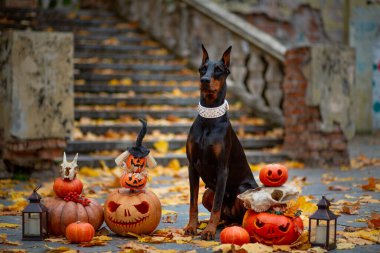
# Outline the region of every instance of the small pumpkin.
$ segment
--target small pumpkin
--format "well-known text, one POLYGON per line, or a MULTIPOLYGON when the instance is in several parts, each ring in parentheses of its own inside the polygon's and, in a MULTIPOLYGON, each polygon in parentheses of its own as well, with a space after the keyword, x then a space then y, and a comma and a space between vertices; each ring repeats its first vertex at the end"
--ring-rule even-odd
POLYGON ((146 157, 138 157, 131 154, 130 154, 126 160, 125 163, 126 163, 126 167, 132 170, 137 173, 138 173, 142 172, 145 168, 146 167, 147 159, 146 157))
POLYGON ((114 232, 120 235, 126 235, 130 232, 137 234, 149 234, 155 230, 159 223, 161 218, 161 204, 156 195, 152 192, 147 190, 135 191, 131 191, 121 188, 112 192, 108 197, 104 205, 104 215, 105 221, 110 229, 114 232))
POLYGON ((263 167, 260 171, 259 178, 262 183, 266 186, 273 187, 277 187, 282 185, 287 181, 288 177, 288 171, 286 167, 280 164, 268 164, 263 167))
POLYGON ((147 175, 145 174, 146 175, 139 173, 124 173, 120 178, 120 185, 125 188, 130 189, 134 189, 139 190, 144 188, 147 182, 147 175))
POLYGON ((77 243, 87 242, 91 241, 95 234, 95 230, 93 226, 90 223, 77 221, 77 222, 72 223, 66 227, 66 237, 70 242, 77 243))
POLYGON ((60 198, 56 197, 50 197, 43 200, 44 204, 48 209, 48 217, 49 233, 56 235, 65 235, 66 231, 66 228, 68 225, 77 221, 86 222, 90 223, 94 228, 95 230, 99 229, 102 224, 104 220, 103 213, 103 207, 94 200, 89 199, 89 203, 86 207, 80 203, 76 203, 72 201, 67 202, 60 198))
POLYGON ((240 246, 242 245, 250 242, 250 238, 249 234, 244 228, 237 226, 231 226, 233 227, 228 227, 222 230, 220 234, 220 239, 222 244, 235 244, 240 246))
POLYGON ((76 194, 81 194, 83 189, 83 183, 77 178, 72 179, 74 180, 64 179, 60 177, 59 177, 54 180, 53 189, 57 196, 62 198, 66 197, 68 193, 73 192, 78 193, 76 194))
POLYGON ((268 245, 289 245, 298 239, 303 230, 303 224, 301 218, 297 217, 293 218, 282 215, 268 213, 264 212, 260 213, 257 213, 251 210, 248 210, 244 217, 242 226, 247 230, 251 238, 251 241, 256 242, 262 243, 268 245))

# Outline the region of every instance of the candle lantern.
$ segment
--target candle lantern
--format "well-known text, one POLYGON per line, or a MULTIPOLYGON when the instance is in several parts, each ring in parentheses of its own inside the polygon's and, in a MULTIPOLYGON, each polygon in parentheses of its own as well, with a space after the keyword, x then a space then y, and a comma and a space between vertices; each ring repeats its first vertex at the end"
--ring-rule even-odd
POLYGON ((328 250, 335 249, 336 247, 336 240, 337 220, 338 216, 333 213, 333 212, 329 210, 330 202, 323 196, 321 200, 317 203, 318 210, 313 214, 309 217, 309 240, 312 246, 320 247, 324 248, 328 250))
POLYGON ((22 213, 22 240, 32 241, 43 240, 47 236, 48 232, 48 209, 44 205, 40 203, 41 197, 37 192, 41 185, 34 189, 32 194, 30 195, 28 199, 31 202, 25 208, 22 213))

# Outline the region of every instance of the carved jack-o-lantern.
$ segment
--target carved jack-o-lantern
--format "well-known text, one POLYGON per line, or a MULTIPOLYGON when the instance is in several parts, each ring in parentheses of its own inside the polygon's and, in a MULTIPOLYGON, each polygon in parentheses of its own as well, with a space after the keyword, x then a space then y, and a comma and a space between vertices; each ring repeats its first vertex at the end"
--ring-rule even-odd
POLYGON ((120 235, 126 235, 130 232, 137 234, 148 234, 154 231, 160 222, 161 216, 161 204, 156 195, 152 192, 145 190, 134 192, 124 189, 117 189, 110 194, 104 205, 105 213, 104 211, 105 220, 109 228, 114 232, 120 235))
POLYGON ((144 188, 147 182, 147 174, 139 173, 124 173, 120 178, 120 185, 125 188, 134 189, 139 190, 144 188))
POLYGON ((265 186, 274 187, 283 185, 287 180, 288 178, 288 171, 286 167, 280 164, 268 164, 261 169, 260 172, 259 176, 260 180, 265 186))
POLYGON ((138 173, 142 172, 145 168, 146 166, 147 158, 145 157, 137 157, 131 154, 130 154, 126 160, 125 163, 126 163, 126 167, 132 170, 137 173, 138 173))
POLYGON ((242 226, 247 230, 253 242, 257 242, 269 245, 288 245, 292 243, 298 239, 303 230, 303 224, 301 218, 298 217, 292 218, 282 215, 272 214, 264 212, 262 213, 257 213, 251 210, 248 210, 244 217, 242 226))

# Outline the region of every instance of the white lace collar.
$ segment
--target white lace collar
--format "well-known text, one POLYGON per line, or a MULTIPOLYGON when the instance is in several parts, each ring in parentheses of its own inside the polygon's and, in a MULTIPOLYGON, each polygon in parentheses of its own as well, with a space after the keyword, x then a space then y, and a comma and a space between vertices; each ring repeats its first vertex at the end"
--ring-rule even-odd
POLYGON ((222 116, 226 113, 229 108, 229 106, 227 100, 225 100, 223 104, 221 106, 210 108, 204 107, 199 103, 197 110, 200 116, 204 118, 217 118, 222 116))

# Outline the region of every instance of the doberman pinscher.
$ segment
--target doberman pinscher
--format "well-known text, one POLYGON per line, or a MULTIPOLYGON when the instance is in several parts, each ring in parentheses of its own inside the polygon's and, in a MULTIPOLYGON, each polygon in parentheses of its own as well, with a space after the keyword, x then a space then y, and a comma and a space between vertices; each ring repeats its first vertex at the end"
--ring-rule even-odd
POLYGON ((211 212, 211 217, 207 226, 202 233, 201 238, 208 240, 214 239, 216 231, 220 218, 241 223, 245 210, 241 203, 236 196, 244 191, 258 187, 251 171, 241 144, 238 139, 236 134, 232 128, 227 114, 228 104, 225 98, 227 89, 226 80, 229 72, 231 46, 225 51, 220 61, 211 61, 206 50, 202 44, 203 55, 201 67, 199 68, 200 76, 200 102, 198 108, 199 113, 192 126, 189 133, 186 146, 186 151, 189 162, 190 204, 190 213, 189 222, 185 229, 185 234, 196 234, 198 222, 198 206, 199 176, 205 183, 207 189, 203 196, 202 204, 211 212))

